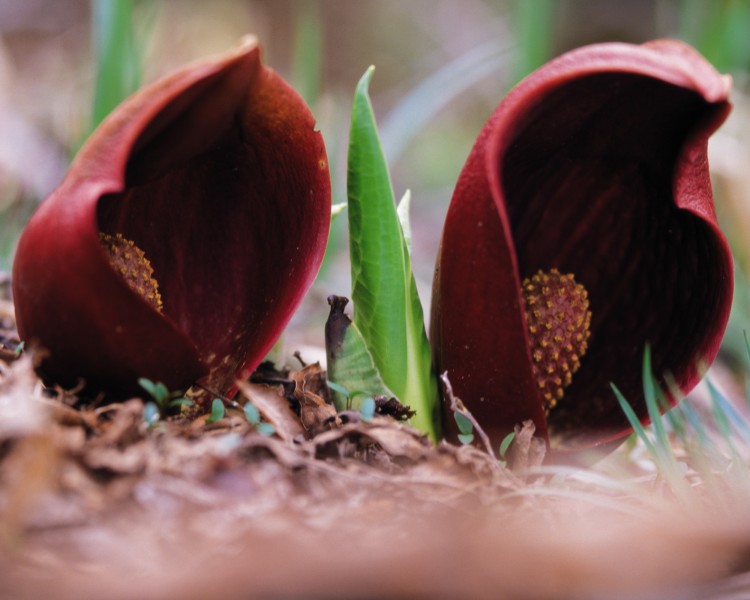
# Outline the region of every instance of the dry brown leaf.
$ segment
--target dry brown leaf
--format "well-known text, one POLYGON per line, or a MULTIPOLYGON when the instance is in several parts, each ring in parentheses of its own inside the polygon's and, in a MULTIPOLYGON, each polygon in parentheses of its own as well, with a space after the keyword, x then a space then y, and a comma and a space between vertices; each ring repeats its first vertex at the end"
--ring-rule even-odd
POLYGON ((149 445, 143 442, 139 442, 122 449, 111 446, 89 446, 83 456, 84 464, 89 468, 95 470, 105 470, 113 474, 128 475, 142 472, 145 468, 148 461, 148 453, 151 449, 149 445))
POLYGON ((20 533, 29 515, 38 507, 40 500, 52 492, 56 482, 56 469, 59 459, 57 448, 52 437, 43 433, 33 433, 14 442, 8 455, 1 463, 0 476, 5 492, 0 498, 0 537, 3 535, 13 539, 20 533))
POLYGON ((126 446, 142 439, 144 435, 143 401, 137 399, 132 399, 125 402, 112 404, 100 408, 96 412, 100 424, 99 428, 100 434, 91 442, 98 446, 106 446, 110 445, 120 447, 126 446))
POLYGON ((41 394, 41 385, 33 369, 32 359, 28 354, 9 366, 0 367, 0 392, 0 440, 22 436, 42 431, 49 422, 48 404, 41 394))
POLYGON ((237 381, 237 385, 242 394, 256 407, 264 419, 274 426, 276 434, 283 440, 290 442, 304 436, 305 431, 302 426, 299 418, 290 407, 289 402, 283 393, 283 389, 278 386, 272 386, 257 384, 241 381, 237 381))
POLYGON ((432 444, 419 432, 411 428, 394 424, 385 418, 374 419, 374 425, 363 427, 363 434, 380 445, 387 454, 392 457, 405 458, 415 462, 424 458, 434 451, 432 444), (385 421, 388 425, 381 425, 385 421))
POLYGON ((341 424, 334 407, 326 401, 327 388, 325 384, 324 373, 319 364, 305 366, 301 371, 290 373, 294 383, 294 396, 300 405, 300 419, 303 427, 309 436, 313 437, 321 432, 341 424))

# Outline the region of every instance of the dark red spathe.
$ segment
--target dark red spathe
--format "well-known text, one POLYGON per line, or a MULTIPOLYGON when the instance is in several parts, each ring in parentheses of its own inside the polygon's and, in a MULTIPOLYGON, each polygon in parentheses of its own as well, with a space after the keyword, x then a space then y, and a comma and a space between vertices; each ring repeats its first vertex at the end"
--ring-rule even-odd
POLYGON ((235 50, 217 58, 193 64, 141 90, 118 107, 84 145, 60 187, 41 205, 22 235, 14 262, 13 287, 19 333, 30 344, 38 344, 49 353, 42 370, 50 379, 69 384, 82 377, 93 386, 121 394, 135 391, 138 376, 163 382, 172 389, 184 388, 197 380, 221 392, 233 387, 234 378, 252 371, 273 344, 311 284, 322 259, 330 221, 330 180, 323 140, 305 103, 288 84, 260 62, 260 51, 253 39, 247 39, 235 50), (98 234, 121 234, 142 249, 152 264, 164 303, 163 315, 138 296, 110 265, 98 234))
POLYGON ((645 421, 646 413, 640 378, 644 345, 651 344, 656 374, 672 373, 683 392, 697 384, 696 360, 714 360, 727 322, 733 290, 733 270, 730 249, 716 222, 707 161, 707 140, 728 115, 731 79, 716 72, 695 50, 679 42, 664 40, 638 46, 616 43, 592 45, 568 53, 540 68, 517 86, 499 106, 479 136, 458 181, 445 224, 433 292, 431 333, 438 369, 448 372, 454 390, 497 442, 520 421, 532 418, 542 436, 550 434, 553 447, 571 448, 614 441, 628 433, 627 423, 608 384, 614 381, 645 421), (520 286, 521 279, 552 267, 571 274, 588 290, 592 315, 589 349, 562 400, 546 418, 534 379, 520 286))

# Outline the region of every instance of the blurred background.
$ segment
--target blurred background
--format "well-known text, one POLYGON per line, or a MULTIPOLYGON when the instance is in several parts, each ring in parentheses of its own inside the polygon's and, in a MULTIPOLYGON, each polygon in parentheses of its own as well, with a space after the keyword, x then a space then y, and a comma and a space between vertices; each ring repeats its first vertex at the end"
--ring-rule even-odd
MULTIPOLYGON (((331 165, 335 203, 344 202, 349 113, 354 86, 371 63, 377 68, 370 90, 397 197, 412 190, 413 263, 424 305, 428 305, 433 266, 443 220, 454 183, 481 126, 514 83, 548 59, 571 48, 598 41, 640 42, 659 37, 676 37, 695 45, 718 69, 735 76, 734 113, 711 143, 710 153, 718 211, 737 258, 738 283, 732 322, 723 353, 730 362, 747 361, 742 333, 750 327, 750 304, 746 282, 750 267, 750 159, 750 0, 326 0, 0 0, 0 272, 9 270, 18 233, 36 206, 59 182, 75 152, 99 121, 128 93, 187 62, 229 49, 247 32, 258 35, 267 63, 295 86, 309 102, 325 138, 331 165)), ((285 340, 289 349, 322 347, 328 293, 348 295, 350 288, 345 213, 334 222, 328 254, 316 285, 292 323, 285 340)))

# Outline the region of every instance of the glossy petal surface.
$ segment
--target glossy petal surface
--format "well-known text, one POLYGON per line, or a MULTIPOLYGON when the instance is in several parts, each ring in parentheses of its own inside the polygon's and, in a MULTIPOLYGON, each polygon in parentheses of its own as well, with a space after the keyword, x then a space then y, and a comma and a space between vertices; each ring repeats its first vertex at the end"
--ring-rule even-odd
POLYGON ((248 38, 233 52, 188 67, 141 90, 116 109, 81 150, 62 185, 41 206, 24 231, 15 258, 13 279, 19 334, 49 351, 43 370, 53 380, 69 383, 82 376, 91 384, 120 394, 134 391, 137 376, 165 382, 171 388, 183 388, 198 380, 218 391, 227 391, 258 364, 285 326, 314 277, 322 260, 330 219, 330 185, 325 148, 308 109, 299 96, 271 70, 261 65, 258 44, 248 38), (120 233, 143 250, 153 266, 164 303, 162 315, 140 298, 111 267, 99 240, 99 232, 120 233))
POLYGON ((626 434, 629 427, 608 384, 616 383, 642 418, 646 419, 641 380, 641 361, 646 342, 652 344, 655 373, 671 372, 684 392, 697 384, 696 361, 714 359, 728 318, 733 286, 731 253, 716 222, 707 163, 707 139, 728 115, 731 80, 719 74, 695 51, 679 42, 659 41, 643 45, 601 44, 575 50, 547 64, 518 85, 502 102, 480 134, 456 186, 445 225, 434 286, 431 331, 438 369, 447 370, 455 391, 497 442, 520 421, 532 418, 542 436, 551 435, 554 447, 571 448, 614 440, 626 434), (588 290, 592 314, 590 347, 564 398, 546 419, 534 379, 520 285, 523 278, 552 267, 571 274, 588 290))

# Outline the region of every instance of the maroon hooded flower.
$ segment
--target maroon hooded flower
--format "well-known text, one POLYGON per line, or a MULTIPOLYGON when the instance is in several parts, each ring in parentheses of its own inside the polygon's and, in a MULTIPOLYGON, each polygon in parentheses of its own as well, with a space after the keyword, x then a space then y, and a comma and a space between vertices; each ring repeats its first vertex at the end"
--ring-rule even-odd
POLYGON ((733 289, 733 269, 730 251, 716 221, 707 162, 707 139, 729 114, 730 78, 720 75, 693 49, 676 41, 658 41, 638 46, 616 43, 594 45, 572 51, 545 65, 518 85, 502 102, 480 134, 460 176, 445 223, 433 294, 431 333, 438 369, 447 371, 455 392, 496 442, 523 420, 532 419, 540 435, 551 438, 552 447, 571 449, 594 443, 612 443, 630 430, 609 384, 616 384, 643 420, 647 416, 642 390, 641 366, 645 344, 651 344, 655 373, 671 373, 684 393, 698 382, 697 360, 713 361, 728 319, 733 289))
POLYGON ((330 221, 330 180, 323 140, 304 101, 275 73, 261 64, 258 45, 249 37, 235 50, 215 59, 196 63, 139 91, 116 109, 82 148, 61 186, 41 205, 21 236, 13 269, 13 290, 19 334, 27 343, 47 350, 42 372, 53 381, 71 385, 82 377, 90 386, 123 395, 137 391, 137 377, 163 382, 171 389, 184 389, 197 380, 221 393, 233 388, 235 377, 245 377, 269 350, 311 284, 322 259, 330 221))

